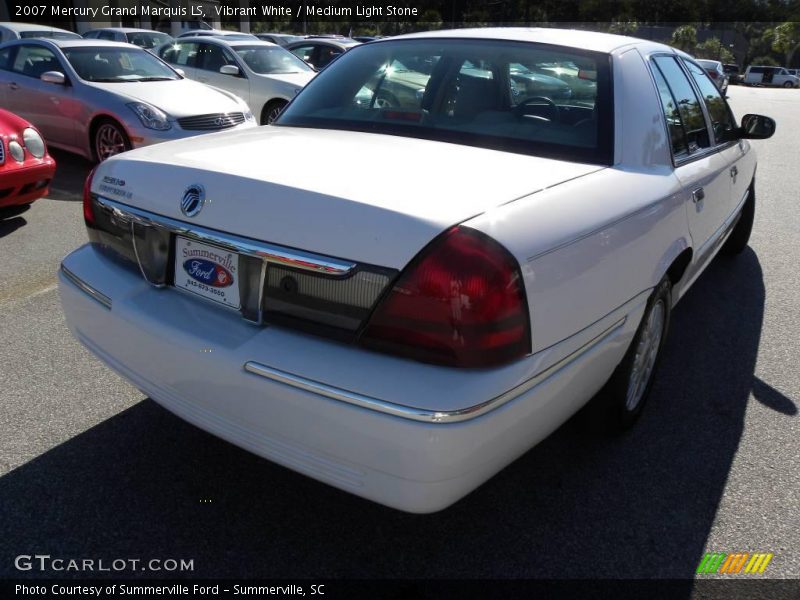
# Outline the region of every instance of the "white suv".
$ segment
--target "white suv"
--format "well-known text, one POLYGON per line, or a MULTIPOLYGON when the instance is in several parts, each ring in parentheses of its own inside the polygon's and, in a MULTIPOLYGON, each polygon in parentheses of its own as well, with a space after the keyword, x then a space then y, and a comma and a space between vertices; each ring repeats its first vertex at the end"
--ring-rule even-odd
POLYGON ((759 85, 776 87, 795 88, 800 87, 800 78, 794 75, 790 74, 786 68, 769 66, 748 66, 743 81, 744 85, 759 85))

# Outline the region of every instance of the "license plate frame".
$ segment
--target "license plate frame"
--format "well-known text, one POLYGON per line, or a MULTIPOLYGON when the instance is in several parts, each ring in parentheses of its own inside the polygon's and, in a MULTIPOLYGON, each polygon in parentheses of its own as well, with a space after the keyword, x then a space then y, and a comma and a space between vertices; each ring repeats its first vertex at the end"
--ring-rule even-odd
POLYGON ((239 256, 237 252, 182 236, 175 235, 174 287, 226 307, 236 310, 241 308, 238 279, 239 275, 239 256))

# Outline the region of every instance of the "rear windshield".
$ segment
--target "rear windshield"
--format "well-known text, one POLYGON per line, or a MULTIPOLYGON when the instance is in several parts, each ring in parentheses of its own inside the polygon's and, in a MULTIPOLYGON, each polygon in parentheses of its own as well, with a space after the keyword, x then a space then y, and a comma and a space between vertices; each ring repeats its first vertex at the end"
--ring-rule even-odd
POLYGON ((133 32, 126 35, 128 42, 143 48, 150 49, 172 41, 172 37, 164 33, 158 32, 133 32))
POLYGON ((310 83, 279 117, 277 125, 349 130, 423 138, 583 162, 610 164, 613 156, 610 57, 604 54, 540 44, 487 40, 425 40, 385 41, 358 47, 344 54, 310 83))

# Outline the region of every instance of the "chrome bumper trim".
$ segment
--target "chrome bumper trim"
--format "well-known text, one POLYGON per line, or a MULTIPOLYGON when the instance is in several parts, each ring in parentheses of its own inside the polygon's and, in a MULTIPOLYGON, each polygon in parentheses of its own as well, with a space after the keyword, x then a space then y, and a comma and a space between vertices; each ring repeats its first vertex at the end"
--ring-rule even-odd
POLYGON ((569 355, 510 390, 485 402, 469 407, 453 411, 438 411, 416 408, 386 401, 329 385, 280 370, 252 361, 245 363, 244 368, 247 372, 299 389, 332 399, 355 405, 360 407, 411 420, 437 424, 460 422, 476 418, 498 408, 530 390, 565 368, 620 329, 628 317, 624 317, 597 336, 569 355))
POLYGON ((67 279, 82 291, 109 310, 112 308, 112 300, 107 296, 97 290, 85 282, 72 272, 61 262, 60 270, 67 279))
POLYGON ((213 244, 246 255, 298 269, 335 276, 345 276, 355 269, 356 263, 332 258, 308 252, 256 241, 190 224, 128 206, 101 196, 96 196, 97 203, 103 208, 111 212, 115 218, 122 222, 136 223, 143 226, 160 227, 170 232, 198 241, 213 244))

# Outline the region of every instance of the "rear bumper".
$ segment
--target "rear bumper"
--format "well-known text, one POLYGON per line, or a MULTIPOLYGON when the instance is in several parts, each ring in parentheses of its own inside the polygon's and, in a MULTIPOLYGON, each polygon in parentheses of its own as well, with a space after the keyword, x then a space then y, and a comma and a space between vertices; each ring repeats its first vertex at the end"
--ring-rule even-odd
POLYGON ((0 207, 7 207, 26 204, 44 196, 49 193, 49 185, 55 173, 56 163, 51 157, 45 156, 43 160, 31 166, 13 164, 13 159, 7 157, 6 164, 0 167, 0 207))
MULTIPOLYGON (((642 314, 638 307, 586 351, 497 408, 468 419, 451 422, 424 422, 361 406, 288 382, 262 376, 244 368, 249 363, 326 386, 314 369, 322 362, 340 373, 356 362, 363 379, 353 379, 347 388, 381 390, 372 394, 395 406, 435 406, 442 401, 440 383, 429 365, 412 365, 423 378, 430 373, 430 395, 411 393, 392 367, 397 360, 272 327, 260 328, 242 321, 238 315, 173 290, 151 288, 140 277, 113 264, 87 245, 65 258, 58 284, 68 325, 75 336, 99 358, 168 410, 201 428, 265 458, 352 493, 408 512, 434 512, 457 501, 557 428, 599 389, 622 357, 642 314)), ((492 377, 497 373, 438 368, 451 391, 473 387, 474 378, 492 377)), ((506 390, 520 383, 508 380, 506 390)))

